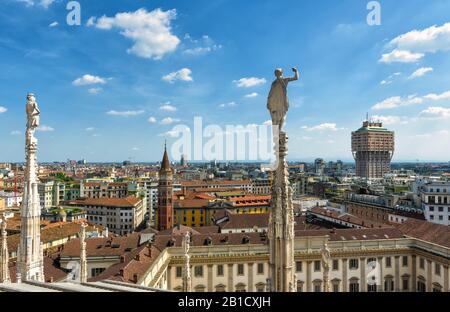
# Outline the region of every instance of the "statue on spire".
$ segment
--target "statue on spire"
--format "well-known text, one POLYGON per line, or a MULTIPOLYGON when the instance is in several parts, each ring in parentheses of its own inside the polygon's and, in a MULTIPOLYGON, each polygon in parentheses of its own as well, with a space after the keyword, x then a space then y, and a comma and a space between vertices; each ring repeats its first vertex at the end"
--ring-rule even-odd
POLYGON ((9 265, 9 255, 7 243, 6 221, 6 219, 4 215, 2 215, 1 220, 1 239, 0 260, 0 283, 9 283, 11 282, 10 278, 9 265))

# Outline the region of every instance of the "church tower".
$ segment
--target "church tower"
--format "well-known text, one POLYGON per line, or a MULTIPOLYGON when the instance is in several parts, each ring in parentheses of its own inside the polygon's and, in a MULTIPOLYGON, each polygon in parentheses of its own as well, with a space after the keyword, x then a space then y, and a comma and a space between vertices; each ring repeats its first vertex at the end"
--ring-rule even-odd
POLYGON ((173 172, 168 157, 166 143, 165 148, 160 170, 159 173, 158 196, 158 209, 157 220, 158 230, 160 231, 172 228, 173 226, 173 204, 172 200, 173 192, 173 172))

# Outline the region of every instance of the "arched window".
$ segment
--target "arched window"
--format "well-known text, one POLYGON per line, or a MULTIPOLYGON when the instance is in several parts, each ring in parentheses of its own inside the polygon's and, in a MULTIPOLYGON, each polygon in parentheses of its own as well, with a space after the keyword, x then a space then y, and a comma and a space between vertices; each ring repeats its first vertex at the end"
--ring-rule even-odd
POLYGON ((297 283, 297 292, 303 292, 303 288, 304 282, 300 280, 298 280, 297 283))
POLYGON ((392 275, 387 275, 386 277, 385 275, 384 286, 384 291, 386 292, 390 292, 394 291, 394 279, 392 275))
POLYGON ((316 292, 322 292, 322 280, 318 279, 317 279, 313 281, 313 291, 316 292))
POLYGON ((205 292, 206 287, 203 285, 199 285, 195 286, 195 292, 205 292))
POLYGON ((354 277, 349 280, 349 291, 352 292, 357 292, 361 291, 359 289, 359 279, 354 277))
POLYGON ((442 286, 438 283, 433 283, 433 292, 442 292, 442 286))
POLYGON ((418 276, 417 281, 417 291, 420 292, 426 292, 426 279, 422 276, 418 276))
POLYGON ((238 283, 235 287, 235 291, 238 292, 246 292, 246 285, 242 283, 238 283))
POLYGON ((334 292, 340 292, 340 284, 341 280, 337 278, 336 278, 332 280, 331 281, 332 289, 330 289, 334 292))
POLYGON ((226 290, 226 286, 223 284, 219 284, 215 286, 216 293, 217 292, 225 292, 226 290))

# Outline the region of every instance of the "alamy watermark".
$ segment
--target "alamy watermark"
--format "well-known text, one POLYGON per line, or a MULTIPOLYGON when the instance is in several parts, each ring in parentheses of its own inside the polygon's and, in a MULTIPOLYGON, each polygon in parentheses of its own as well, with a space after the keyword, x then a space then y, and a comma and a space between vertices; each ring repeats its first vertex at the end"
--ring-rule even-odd
POLYGON ((212 124, 204 126, 202 117, 195 117, 192 130, 188 125, 176 125, 172 130, 165 133, 164 135, 177 139, 171 144, 170 152, 173 159, 179 159, 183 156, 190 160, 197 161, 240 161, 271 162, 265 166, 269 166, 272 168, 276 166, 276 152, 279 145, 272 142, 278 142, 279 134, 279 128, 268 123, 261 124, 237 125, 230 125, 220 126, 216 124, 212 124))
POLYGON ((367 24, 370 26, 377 26, 381 25, 381 5, 379 1, 369 1, 367 5, 367 10, 371 11, 370 12, 367 16, 367 24))

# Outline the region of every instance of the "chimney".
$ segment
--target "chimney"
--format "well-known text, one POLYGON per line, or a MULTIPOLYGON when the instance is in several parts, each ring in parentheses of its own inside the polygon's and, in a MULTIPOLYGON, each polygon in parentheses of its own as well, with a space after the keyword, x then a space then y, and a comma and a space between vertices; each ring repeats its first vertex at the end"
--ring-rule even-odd
POLYGON ((134 274, 133 277, 133 281, 136 285, 138 282, 138 274, 134 274))
POLYGON ((140 261, 140 254, 137 254, 134 259, 137 261, 140 261))
POLYGON ((122 254, 122 256, 120 256, 120 263, 124 263, 125 262, 125 258, 122 254))
POLYGON ((120 276, 122 276, 123 278, 124 274, 124 270, 122 269, 121 268, 119 272, 120 276))
POLYGON ((149 257, 151 258, 152 256, 152 247, 149 243, 147 246, 148 256, 149 257))
POLYGON ((48 283, 53 283, 54 281, 54 280, 53 276, 51 276, 48 281, 50 282, 48 283))

